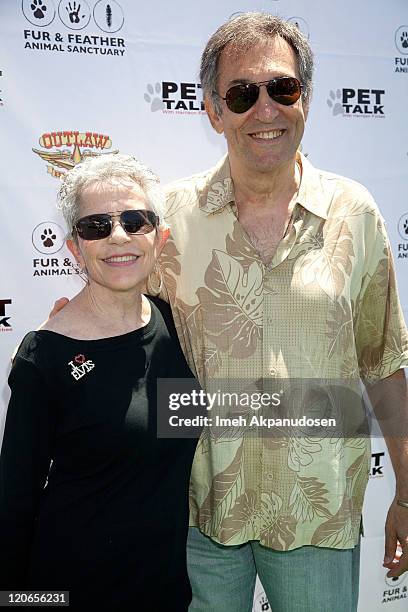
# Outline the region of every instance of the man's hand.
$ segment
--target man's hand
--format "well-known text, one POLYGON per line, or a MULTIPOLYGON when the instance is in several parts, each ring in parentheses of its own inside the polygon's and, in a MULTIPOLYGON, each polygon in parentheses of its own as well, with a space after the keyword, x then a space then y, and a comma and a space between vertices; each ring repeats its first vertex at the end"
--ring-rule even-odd
POLYGON ((387 573, 387 577, 398 577, 406 571, 408 571, 408 508, 397 505, 395 497, 390 507, 387 516, 385 528, 385 553, 383 566, 391 570, 387 573), (399 558, 396 557, 397 541, 401 544, 402 554, 399 558))
POLYGON ((69 301, 69 299, 65 297, 61 297, 55 301, 54 305, 50 313, 49 314, 49 319, 56 315, 56 314, 64 308, 69 301))

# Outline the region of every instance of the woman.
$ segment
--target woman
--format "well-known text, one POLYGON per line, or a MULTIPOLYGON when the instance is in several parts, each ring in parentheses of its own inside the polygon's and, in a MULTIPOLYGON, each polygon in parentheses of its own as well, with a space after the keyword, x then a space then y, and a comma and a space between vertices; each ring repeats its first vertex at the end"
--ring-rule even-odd
POLYGON ((163 321, 169 317, 168 306, 159 300, 148 300, 141 291, 169 234, 160 221, 165 203, 156 177, 133 158, 121 155, 106 155, 84 161, 67 174, 59 193, 60 206, 71 234, 66 244, 87 276, 87 286, 39 331, 27 334, 18 351, 9 380, 11 393, 0 465, 0 581, 2 589, 70 590, 70 607, 116 610, 162 610, 177 612, 187 610, 191 594, 186 570, 185 551, 188 520, 188 481, 196 440, 156 438, 156 379, 192 377, 172 331, 163 321))

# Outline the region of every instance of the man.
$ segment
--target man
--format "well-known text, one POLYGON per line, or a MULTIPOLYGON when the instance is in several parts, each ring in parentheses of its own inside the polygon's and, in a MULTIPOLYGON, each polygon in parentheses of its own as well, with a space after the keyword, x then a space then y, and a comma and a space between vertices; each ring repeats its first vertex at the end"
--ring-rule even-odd
MULTIPOLYGON (((403 367, 408 365, 408 339, 396 292, 391 254, 381 215, 367 190, 356 182, 317 170, 298 152, 311 99, 313 61, 308 42, 294 25, 267 14, 245 13, 222 25, 209 40, 202 57, 201 78, 207 112, 213 128, 227 139, 228 155, 215 168, 169 185, 167 218, 172 234, 161 260, 165 284, 183 349, 205 388, 222 378, 238 386, 243 379, 257 381, 262 388, 274 379, 330 379, 376 381, 386 379, 396 400, 391 406, 382 387, 370 392, 379 412, 400 402, 402 418, 406 419, 407 394, 403 367)), ((258 573, 274 612, 343 612, 357 609, 361 511, 371 452, 366 438, 250 437, 236 430, 216 440, 207 432, 202 436, 196 453, 191 480, 191 526, 188 547, 190 577, 193 590, 192 611, 246 612, 251 609, 255 578, 258 573)), ((384 566, 390 569, 389 575, 396 577, 408 569, 408 442, 388 434, 387 442, 396 474, 397 492, 387 517, 384 566), (392 563, 398 538, 404 552, 399 564, 392 563)))
MULTIPOLYGON (((403 367, 408 365, 408 338, 397 296, 391 254, 381 215, 367 190, 355 182, 316 169, 298 152, 311 99, 313 62, 308 42, 294 25, 268 14, 245 13, 221 26, 210 39, 202 56, 201 79, 207 112, 213 128, 227 139, 228 155, 214 168, 169 186, 167 214, 172 234, 161 257, 166 299, 170 302, 183 350, 205 389, 225 380, 237 388, 251 380, 259 390, 280 379, 311 379, 387 381, 387 387, 378 385, 369 392, 379 414, 400 411, 400 428, 406 422, 407 394, 403 367)), ((248 436, 237 427, 216 439, 206 430, 199 443, 191 477, 191 527, 188 546, 189 572, 193 590, 192 612, 249 612, 258 573, 274 612, 349 612, 357 609, 361 510, 368 475, 370 448, 366 438, 248 436)), ((390 427, 385 433, 396 476, 396 495, 387 516, 384 566, 396 577, 408 569, 408 444, 405 438, 390 435, 390 427), (398 538, 405 553, 399 562, 393 563, 398 538)))

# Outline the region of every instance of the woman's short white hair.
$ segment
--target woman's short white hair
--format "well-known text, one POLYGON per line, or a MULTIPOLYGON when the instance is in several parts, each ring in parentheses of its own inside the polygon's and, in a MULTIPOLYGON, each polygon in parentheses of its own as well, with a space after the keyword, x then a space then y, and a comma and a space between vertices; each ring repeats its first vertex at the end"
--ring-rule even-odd
POLYGON ((81 216, 81 197, 84 191, 92 185, 102 186, 114 182, 135 183, 141 188, 145 195, 147 204, 159 217, 162 225, 165 211, 165 197, 158 178, 150 169, 130 155, 116 154, 106 154, 93 157, 89 157, 72 168, 65 176, 58 193, 58 208, 63 214, 68 230, 68 237, 72 238, 75 224, 81 216))

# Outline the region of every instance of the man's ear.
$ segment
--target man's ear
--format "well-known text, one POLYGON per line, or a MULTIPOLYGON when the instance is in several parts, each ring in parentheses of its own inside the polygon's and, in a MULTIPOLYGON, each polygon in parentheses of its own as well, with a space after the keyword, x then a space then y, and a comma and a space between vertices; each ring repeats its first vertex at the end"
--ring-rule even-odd
POLYGON ((302 105, 303 109, 304 117, 305 121, 307 120, 309 112, 310 104, 310 99, 309 99, 302 97, 301 100, 302 105))
POLYGON ((222 116, 218 116, 215 109, 212 101, 209 96, 205 96, 204 101, 204 105, 211 124, 214 129, 217 133, 222 134, 224 130, 223 125, 222 116))
POLYGON ((82 268, 84 268, 84 261, 77 243, 76 241, 72 239, 68 239, 66 242, 67 247, 73 256, 78 265, 82 268))

